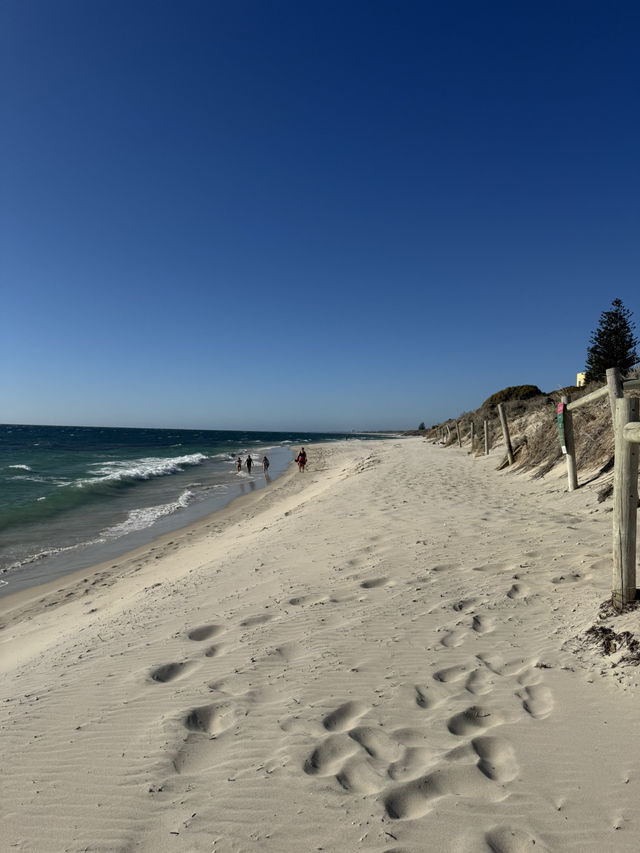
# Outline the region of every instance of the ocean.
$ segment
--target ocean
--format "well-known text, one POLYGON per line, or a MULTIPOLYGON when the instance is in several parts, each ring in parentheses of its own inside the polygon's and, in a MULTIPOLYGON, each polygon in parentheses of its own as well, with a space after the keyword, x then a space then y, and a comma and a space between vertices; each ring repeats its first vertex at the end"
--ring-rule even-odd
POLYGON ((263 487, 286 470, 292 459, 292 450, 307 444, 356 438, 355 434, 260 432, 11 425, 0 425, 0 596, 109 560, 217 511, 242 494, 263 487), (262 458, 266 455, 270 462, 268 477, 263 474, 262 458), (255 460, 250 474, 244 464, 248 454, 255 460), (238 456, 243 460, 242 471, 235 469, 238 456))

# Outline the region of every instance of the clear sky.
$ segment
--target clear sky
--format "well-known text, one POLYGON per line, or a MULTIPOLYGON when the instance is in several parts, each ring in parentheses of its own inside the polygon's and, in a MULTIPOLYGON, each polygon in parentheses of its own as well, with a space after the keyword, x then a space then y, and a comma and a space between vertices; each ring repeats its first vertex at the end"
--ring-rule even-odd
POLYGON ((601 314, 618 296, 640 322, 640 4, 635 0, 486 0, 312 0, 2 0, 0 5, 1 101, 0 268, 2 292, 0 422, 212 428, 337 430, 416 427, 420 421, 434 423, 478 407, 489 395, 508 385, 535 383, 546 392, 573 383, 601 314))

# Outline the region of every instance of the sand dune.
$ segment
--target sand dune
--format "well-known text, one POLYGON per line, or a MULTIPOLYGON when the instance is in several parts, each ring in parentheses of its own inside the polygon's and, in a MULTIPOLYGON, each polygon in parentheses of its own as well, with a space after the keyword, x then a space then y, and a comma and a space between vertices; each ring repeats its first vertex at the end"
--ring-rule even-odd
POLYGON ((624 662, 622 648, 607 655, 584 635, 592 624, 637 626, 637 615, 598 621, 598 606, 609 594, 611 517, 588 489, 568 494, 560 477, 535 482, 495 469, 495 462, 412 438, 376 442, 358 441, 312 447, 306 474, 292 470, 266 490, 236 502, 230 509, 119 561, 2 602, 4 849, 31 851, 274 851, 366 851, 451 853, 549 851, 637 851, 640 834, 640 705, 638 695, 639 668, 624 662))

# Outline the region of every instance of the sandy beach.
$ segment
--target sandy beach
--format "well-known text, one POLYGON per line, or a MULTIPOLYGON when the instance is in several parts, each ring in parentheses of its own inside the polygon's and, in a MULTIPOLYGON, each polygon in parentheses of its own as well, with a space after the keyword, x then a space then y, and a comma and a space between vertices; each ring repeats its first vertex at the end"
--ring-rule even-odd
POLYGON ((238 500, 225 510, 113 562, 1 600, 4 851, 128 851, 214 853, 336 851, 492 853, 637 851, 640 837, 640 671, 617 646, 608 653, 585 633, 593 624, 637 631, 638 615, 599 618, 599 608, 610 593, 611 514, 588 487, 569 494, 560 469, 540 481, 497 469, 498 452, 481 459, 413 437, 376 441, 348 441, 311 447, 305 475, 294 466, 268 488, 238 500))

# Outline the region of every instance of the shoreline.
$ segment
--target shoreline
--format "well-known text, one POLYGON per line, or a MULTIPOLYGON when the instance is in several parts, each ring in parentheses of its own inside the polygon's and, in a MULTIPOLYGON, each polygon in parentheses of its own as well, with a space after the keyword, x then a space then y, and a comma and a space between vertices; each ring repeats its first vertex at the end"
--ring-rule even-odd
MULTIPOLYGON (((208 535, 213 523, 221 531, 238 521, 245 514, 250 514, 253 506, 259 503, 265 492, 277 491, 278 485, 283 486, 297 471, 293 459, 285 470, 267 484, 263 484, 248 492, 237 495, 221 508, 186 525, 158 535, 152 539, 115 557, 97 562, 85 568, 74 569, 59 575, 48 581, 33 584, 4 594, 0 596, 0 630, 20 620, 22 614, 29 611, 34 602, 48 608, 63 604, 71 591, 84 591, 85 579, 99 579, 100 585, 109 586, 136 570, 136 565, 147 563, 158 556, 154 552, 165 553, 168 548, 179 548, 187 544, 196 543, 208 535)), ((311 451, 315 449, 313 445, 308 445, 311 451)))
POLYGON ((637 846, 640 745, 629 735, 640 728, 637 666, 625 662, 625 647, 605 654, 589 627, 637 628, 638 612, 601 620, 598 607, 610 592, 611 520, 591 491, 565 492, 563 472, 542 482, 495 470, 496 457, 477 458, 413 438, 309 446, 309 470, 301 476, 294 466, 271 487, 244 498, 202 523, 133 554, 119 567, 102 566, 66 587, 24 601, 0 635, 4 674, 0 696, 5 736, 7 843, 23 850, 131 850, 158 853, 252 850, 285 853, 307 850, 421 853, 428 844, 441 853, 544 851, 634 853, 637 846))
MULTIPOLYGON (((278 480, 289 469, 290 459, 285 462, 281 458, 277 458, 274 465, 272 453, 272 472, 266 482, 260 466, 256 466, 256 473, 247 480, 230 480, 225 486, 229 493, 220 492, 208 500, 209 508, 204 508, 202 503, 194 503, 182 509, 181 514, 176 513, 160 518, 150 525, 113 539, 95 540, 66 547, 57 552, 38 558, 37 555, 14 569, 4 569, 0 574, 0 599, 33 586, 45 585, 67 575, 90 570, 95 566, 124 559, 127 554, 152 544, 155 540, 187 528, 223 510, 238 498, 262 489, 278 480)), ((292 456, 292 448, 277 448, 281 455, 288 457, 292 456)), ((96 529, 92 535, 99 535, 96 529)))

